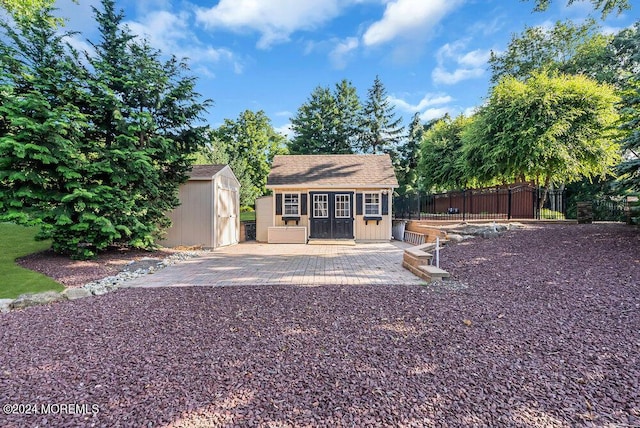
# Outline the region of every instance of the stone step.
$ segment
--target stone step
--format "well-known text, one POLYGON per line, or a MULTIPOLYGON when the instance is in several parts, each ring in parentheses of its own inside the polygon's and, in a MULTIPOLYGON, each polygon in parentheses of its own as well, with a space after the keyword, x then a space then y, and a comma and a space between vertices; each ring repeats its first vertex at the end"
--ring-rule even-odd
POLYGON ((431 253, 421 252, 421 254, 417 254, 411 253, 405 251, 403 255, 403 261, 412 266, 417 267, 421 265, 430 264, 433 257, 431 253))
POLYGON ((423 265, 418 267, 419 270, 423 272, 432 280, 441 280, 444 278, 449 278, 450 274, 446 271, 435 266, 429 265, 423 265))

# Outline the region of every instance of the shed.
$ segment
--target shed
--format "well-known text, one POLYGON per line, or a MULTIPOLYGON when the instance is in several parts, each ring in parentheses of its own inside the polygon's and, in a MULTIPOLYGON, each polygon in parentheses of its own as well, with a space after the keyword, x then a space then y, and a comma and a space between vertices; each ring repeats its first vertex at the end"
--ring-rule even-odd
POLYGON ((239 215, 239 192, 240 184, 230 167, 226 165, 194 165, 188 180, 179 188, 179 197, 181 204, 169 214, 173 225, 168 229, 166 239, 160 243, 166 247, 184 246, 201 246, 205 248, 215 248, 235 244, 239 241, 240 220, 239 215))
POLYGON ((269 242, 305 242, 309 239, 328 240, 387 241, 392 239, 392 224, 391 215, 393 190, 399 186, 389 154, 355 154, 351 155, 276 155, 267 182, 267 188, 272 190, 274 196, 272 225, 269 231, 269 242))

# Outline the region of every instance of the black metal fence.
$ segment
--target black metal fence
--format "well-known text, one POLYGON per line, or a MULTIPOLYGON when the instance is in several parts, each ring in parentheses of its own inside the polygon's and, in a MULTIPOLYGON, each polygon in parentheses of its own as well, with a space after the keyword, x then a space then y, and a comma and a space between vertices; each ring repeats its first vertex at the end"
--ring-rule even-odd
POLYGON ((396 218, 411 219, 452 220, 459 220, 528 219, 565 219, 567 210, 566 202, 566 192, 562 190, 547 190, 528 185, 514 185, 514 186, 464 190, 460 191, 434 194, 422 193, 415 193, 398 196, 394 198, 394 214, 396 218))

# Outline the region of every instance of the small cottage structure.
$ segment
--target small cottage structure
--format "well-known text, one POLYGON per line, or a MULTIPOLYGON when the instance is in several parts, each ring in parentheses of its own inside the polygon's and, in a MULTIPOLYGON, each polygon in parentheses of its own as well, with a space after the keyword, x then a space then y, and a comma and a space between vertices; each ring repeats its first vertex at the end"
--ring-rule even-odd
POLYGON ((226 165, 195 165, 190 174, 188 181, 179 188, 179 197, 181 204, 169 214, 173 224, 168 230, 166 239, 159 243, 167 247, 184 246, 201 246, 205 248, 215 248, 239 243, 240 224, 239 211, 239 194, 240 184, 230 167, 226 165))
POLYGON ((330 240, 385 241, 392 239, 392 226, 391 215, 393 190, 399 186, 388 154, 357 154, 351 155, 275 155, 266 188, 273 190, 272 221, 268 233, 268 243, 306 242, 310 239, 330 240))

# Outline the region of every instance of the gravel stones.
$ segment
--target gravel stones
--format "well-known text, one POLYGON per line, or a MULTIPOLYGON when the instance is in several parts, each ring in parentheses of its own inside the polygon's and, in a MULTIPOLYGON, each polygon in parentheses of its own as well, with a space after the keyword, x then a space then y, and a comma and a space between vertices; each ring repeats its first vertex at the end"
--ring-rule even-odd
POLYGON ((480 426, 519 427, 640 426, 640 259, 640 231, 627 226, 595 225, 552 225, 507 232, 498 240, 469 240, 443 249, 441 263, 463 287, 453 288, 369 285, 308 287, 266 286, 123 289, 96 299, 85 299, 9 313, 0 319, 0 404, 73 402, 99 405, 96 415, 0 415, 3 427, 42 426, 158 426, 177 427, 219 426, 338 427, 394 426, 403 427, 480 426))
POLYGON ((97 280, 81 286, 93 295, 104 295, 121 287, 126 286, 126 282, 132 279, 148 274, 152 274, 157 271, 173 264, 196 257, 200 256, 203 251, 183 251, 172 254, 164 259, 156 258, 144 258, 129 262, 127 266, 118 274, 97 280))

